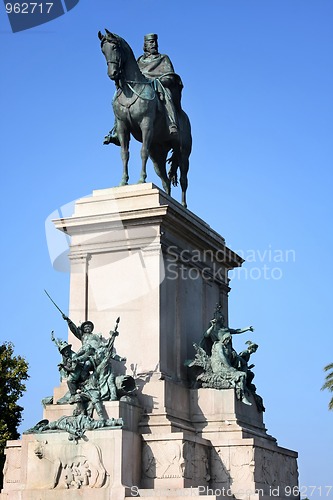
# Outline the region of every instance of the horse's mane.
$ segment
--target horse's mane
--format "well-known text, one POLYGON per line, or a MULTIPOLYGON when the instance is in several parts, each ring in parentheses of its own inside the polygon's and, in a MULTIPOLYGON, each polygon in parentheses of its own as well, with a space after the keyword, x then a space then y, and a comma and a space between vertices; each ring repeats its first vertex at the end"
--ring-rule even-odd
POLYGON ((143 75, 140 69, 133 51, 129 44, 123 38, 118 35, 114 34, 111 35, 116 39, 116 40, 125 56, 124 59, 129 63, 132 65, 132 70, 134 71, 137 76, 137 78, 139 77, 147 81, 146 77, 143 75))
POLYGON ((118 35, 114 35, 118 40, 120 45, 124 51, 126 51, 136 62, 136 59, 133 51, 129 44, 121 37, 118 35))
POLYGON ((136 58, 131 47, 130 46, 123 38, 118 35, 114 33, 112 33, 107 30, 106 31, 106 36, 105 34, 101 40, 101 48, 106 41, 111 42, 116 42, 119 46, 125 53, 131 57, 136 61, 136 58))

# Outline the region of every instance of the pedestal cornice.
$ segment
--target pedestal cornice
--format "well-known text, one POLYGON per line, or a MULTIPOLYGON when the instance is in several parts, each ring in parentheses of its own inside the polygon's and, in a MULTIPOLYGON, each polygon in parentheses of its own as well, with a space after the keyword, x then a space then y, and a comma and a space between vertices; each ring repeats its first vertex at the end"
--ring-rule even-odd
POLYGON ((175 235, 187 239, 196 249, 203 250, 209 248, 214 253, 219 252, 223 254, 223 261, 225 266, 230 269, 241 266, 244 260, 225 245, 225 239, 221 236, 202 220, 152 184, 144 184, 105 189, 93 191, 93 196, 77 200, 74 216, 54 220, 55 226, 60 230, 73 237, 88 234, 116 230, 123 227, 157 226, 161 227, 161 241, 165 244, 172 243, 168 236, 169 229, 175 235))

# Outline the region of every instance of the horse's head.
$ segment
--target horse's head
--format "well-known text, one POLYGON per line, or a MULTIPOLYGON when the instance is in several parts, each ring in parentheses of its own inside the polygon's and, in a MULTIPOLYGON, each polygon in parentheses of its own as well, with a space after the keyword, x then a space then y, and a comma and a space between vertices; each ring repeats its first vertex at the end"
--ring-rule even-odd
POLYGON ((106 34, 104 36, 99 30, 98 37, 101 41, 101 49, 106 59, 108 69, 107 72, 110 79, 114 81, 117 85, 121 78, 123 67, 123 53, 121 41, 121 38, 105 29, 106 34))

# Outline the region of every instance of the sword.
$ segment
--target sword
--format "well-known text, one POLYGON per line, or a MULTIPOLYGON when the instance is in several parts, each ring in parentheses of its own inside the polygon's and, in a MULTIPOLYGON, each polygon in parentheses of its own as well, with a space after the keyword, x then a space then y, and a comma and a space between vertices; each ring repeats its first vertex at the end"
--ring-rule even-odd
POLYGON ((66 316, 64 313, 58 306, 51 297, 45 289, 44 290, 44 291, 50 300, 62 315, 63 317, 67 317, 66 316))

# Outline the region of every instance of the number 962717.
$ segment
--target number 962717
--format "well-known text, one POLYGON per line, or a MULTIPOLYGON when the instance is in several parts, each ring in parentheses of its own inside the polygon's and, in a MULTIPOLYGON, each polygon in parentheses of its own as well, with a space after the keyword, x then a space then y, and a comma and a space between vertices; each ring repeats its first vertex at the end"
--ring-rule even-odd
POLYGON ((53 2, 40 3, 28 2, 30 3, 22 2, 24 3, 12 2, 7 2, 5 7, 8 14, 49 14, 53 6, 53 2))

